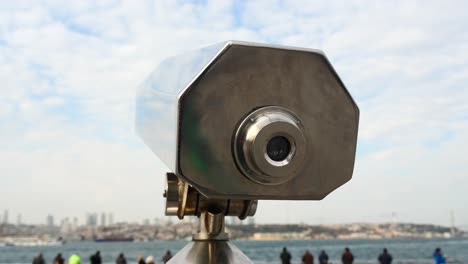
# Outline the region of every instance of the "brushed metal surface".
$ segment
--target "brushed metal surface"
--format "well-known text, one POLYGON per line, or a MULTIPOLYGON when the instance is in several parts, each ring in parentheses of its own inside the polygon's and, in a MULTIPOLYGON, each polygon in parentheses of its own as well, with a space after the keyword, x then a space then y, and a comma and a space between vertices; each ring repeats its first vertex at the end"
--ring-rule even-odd
POLYGON ((358 108, 323 55, 319 53, 282 49, 263 48, 240 45, 231 45, 181 97, 179 160, 180 174, 197 187, 200 192, 212 197, 224 196, 254 199, 321 199, 335 189, 351 179, 354 163, 358 123, 358 108), (304 166, 286 182, 273 186, 266 186, 253 181, 243 175, 236 165, 231 143, 240 122, 252 111, 265 106, 279 106, 294 112, 302 122, 307 143, 304 166))

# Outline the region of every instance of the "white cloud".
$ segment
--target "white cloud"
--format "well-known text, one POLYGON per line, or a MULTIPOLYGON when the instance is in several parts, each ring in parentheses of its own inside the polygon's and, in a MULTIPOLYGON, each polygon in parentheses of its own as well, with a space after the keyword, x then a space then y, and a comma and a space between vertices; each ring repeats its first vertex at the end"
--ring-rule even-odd
POLYGON ((52 96, 45 98, 43 101, 44 105, 51 107, 58 106, 60 106, 64 104, 65 102, 63 98, 58 96, 52 96))
POLYGON ((453 208, 460 219, 468 223, 467 207, 461 202, 466 195, 463 190, 466 159, 460 151, 467 147, 468 97, 468 20, 465 15, 466 5, 463 1, 436 2, 431 0, 423 5, 415 1, 371 2, 250 1, 243 3, 232 1, 209 1, 199 4, 174 1, 143 2, 85 1, 36 3, 2 3, 0 14, 0 160, 1 187, 0 208, 19 208, 27 220, 42 221, 48 211, 64 216, 77 212, 112 209, 116 214, 129 219, 143 217, 142 211, 151 211, 152 203, 157 204, 152 214, 162 216, 162 200, 160 196, 165 168, 133 134, 133 99, 136 88, 163 58, 184 51, 229 39, 260 41, 324 49, 361 108, 359 154, 354 179, 322 202, 284 203, 261 202, 258 217, 261 221, 286 221, 287 216, 274 216, 278 208, 296 208, 297 217, 288 216, 290 221, 334 222, 370 219, 383 222, 388 211, 398 211, 402 220, 447 223, 448 211, 453 208), (73 196, 68 209, 59 205, 63 196, 73 196), (38 192, 38 198, 28 202, 20 198, 38 192), (46 203, 48 210, 41 208, 46 203))

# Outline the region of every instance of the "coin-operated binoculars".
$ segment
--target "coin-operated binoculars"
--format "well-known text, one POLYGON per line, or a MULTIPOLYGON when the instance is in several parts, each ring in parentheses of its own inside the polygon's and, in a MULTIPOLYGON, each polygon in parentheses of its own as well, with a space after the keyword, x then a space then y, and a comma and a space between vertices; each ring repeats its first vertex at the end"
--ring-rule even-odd
POLYGON ((242 219, 255 215, 258 200, 319 200, 351 179, 354 165, 358 127, 359 109, 323 53, 317 50, 260 44, 247 42, 228 41, 164 60, 140 87, 137 96, 136 127, 139 134, 152 151, 165 163, 172 172, 167 174, 166 205, 166 215, 177 215, 180 219, 188 215, 198 216, 200 220, 199 229, 193 234, 193 241, 180 251, 169 263, 252 263, 243 253, 228 241, 228 236, 224 231, 224 216, 236 216, 242 219))

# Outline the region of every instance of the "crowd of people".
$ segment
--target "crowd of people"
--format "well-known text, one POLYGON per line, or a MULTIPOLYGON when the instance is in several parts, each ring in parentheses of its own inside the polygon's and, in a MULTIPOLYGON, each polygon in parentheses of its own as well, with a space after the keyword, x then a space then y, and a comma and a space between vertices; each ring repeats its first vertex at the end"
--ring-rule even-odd
MULTIPOLYGON (((54 259, 53 264, 82 264, 80 256, 73 254, 66 263, 65 260, 60 252, 54 259)), ((377 259, 380 264, 391 264, 393 260, 392 256, 385 247, 377 259)), ((343 252, 341 258, 342 264, 353 264, 354 260, 354 256, 349 248, 347 246, 343 252)), ((435 264, 446 264, 446 257, 440 248, 436 248, 433 254, 435 264)), ((291 264, 292 256, 285 246, 279 256, 282 264, 291 264)), ((314 255, 308 250, 306 250, 301 259, 303 264, 314 264, 314 255)), ((157 264, 153 256, 148 256, 145 258, 141 255, 137 257, 137 264, 157 264)), ((325 250, 322 250, 318 257, 318 264, 331 264, 329 261, 329 257, 325 250)), ((96 253, 90 256, 89 261, 90 264, 102 264, 102 259, 99 250, 96 253)), ((32 264, 47 264, 42 253, 40 253, 33 259, 32 264)), ((115 264, 127 264, 126 256, 121 252, 115 260, 115 264)), ((167 251, 165 255, 161 259, 162 263, 167 263, 172 257, 171 251, 167 251)))
MULTIPOLYGON (((389 253, 387 248, 384 248, 380 254, 377 259, 380 264, 391 264, 393 260, 393 256, 389 253)), ((354 260, 354 256, 351 251, 347 246, 342 253, 341 260, 342 264, 353 264, 354 260)), ((435 264, 446 264, 446 257, 442 252, 441 248, 436 248, 433 254, 435 264)), ((282 264, 291 264, 292 256, 285 246, 279 257, 282 264)), ((314 264, 314 255, 308 250, 306 250, 301 259, 303 264, 314 264)), ((318 264, 329 264, 329 257, 326 251, 322 250, 318 257, 318 264)))
MULTIPOLYGON (((54 259, 52 264, 82 264, 81 257, 77 254, 71 255, 67 263, 61 253, 58 253, 54 259)), ((157 264, 157 262, 153 256, 149 256, 145 257, 141 255, 137 257, 137 264, 157 264)), ((96 253, 90 256, 89 261, 90 264, 102 264, 102 259, 99 250, 96 253)), ((40 253, 33 259, 32 264, 47 264, 42 253, 40 253)), ((126 256, 122 253, 120 253, 115 260, 115 264, 127 264, 126 256)), ((167 263, 172 257, 171 251, 166 251, 166 253, 161 259, 161 263, 167 263)))
MULTIPOLYGON (((345 248, 341 258, 343 264, 352 264, 354 260, 354 257, 349 248, 345 248)), ((291 264, 292 255, 290 253, 287 249, 288 248, 284 247, 280 255, 280 259, 282 263, 283 264, 291 264)), ((308 250, 307 249, 302 257, 302 263, 305 264, 314 264, 314 257, 312 253, 308 250)), ((319 257, 318 255, 318 260, 319 264, 328 264, 329 262, 329 257, 325 250, 321 250, 319 257)), ((389 255, 390 257, 390 262, 381 262, 379 256, 379 260, 381 264, 391 264, 391 255, 389 255)), ((386 249, 383 250, 386 252, 386 249)))

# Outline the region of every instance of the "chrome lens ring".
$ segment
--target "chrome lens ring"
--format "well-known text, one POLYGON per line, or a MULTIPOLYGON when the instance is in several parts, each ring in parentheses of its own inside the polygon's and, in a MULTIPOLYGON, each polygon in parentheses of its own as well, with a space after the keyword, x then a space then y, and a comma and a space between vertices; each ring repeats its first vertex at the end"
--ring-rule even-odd
POLYGON ((268 185, 275 185, 283 183, 296 176, 299 171, 302 167, 305 156, 306 148, 306 141, 303 132, 303 125, 294 113, 282 107, 274 106, 268 106, 256 110, 249 114, 240 124, 236 132, 233 144, 234 154, 237 165, 244 175, 255 182, 268 185))

